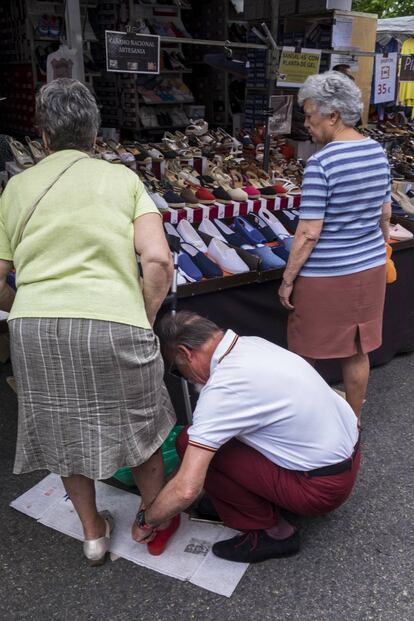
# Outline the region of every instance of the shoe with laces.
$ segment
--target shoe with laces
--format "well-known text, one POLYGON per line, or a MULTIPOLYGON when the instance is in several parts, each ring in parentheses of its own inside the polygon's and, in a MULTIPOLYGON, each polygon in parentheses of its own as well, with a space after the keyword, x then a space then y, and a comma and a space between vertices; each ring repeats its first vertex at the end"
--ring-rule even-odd
POLYGON ((228 561, 247 563, 255 563, 264 561, 268 559, 295 555, 299 551, 300 543, 299 532, 297 531, 289 537, 282 540, 278 540, 271 537, 263 530, 251 530, 234 537, 230 539, 218 542, 213 545, 212 550, 215 555, 228 561))

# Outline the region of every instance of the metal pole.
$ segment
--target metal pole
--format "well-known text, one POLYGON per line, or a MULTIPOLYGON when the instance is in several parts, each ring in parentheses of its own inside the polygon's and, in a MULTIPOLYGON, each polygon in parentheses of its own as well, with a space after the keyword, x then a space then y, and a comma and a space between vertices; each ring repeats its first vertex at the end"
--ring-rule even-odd
MULTIPOLYGON (((174 269, 172 285, 171 286, 172 301, 171 312, 174 317, 177 312, 177 306, 178 302, 177 293, 178 265, 178 252, 174 250, 173 255, 174 269)), ((186 416, 188 423, 191 424, 192 422, 192 409, 189 389, 187 381, 183 378, 181 378, 181 386, 183 394, 186 416)))
MULTIPOLYGON (((262 23, 262 27, 269 45, 267 54, 268 72, 268 86, 267 95, 268 107, 269 109, 266 117, 265 138, 263 160, 263 167, 266 172, 269 172, 270 150, 270 135, 269 131, 270 109, 270 103, 274 88, 274 84, 276 77, 279 64, 279 49, 276 41, 266 23, 262 23)), ((272 9, 271 24, 271 28, 276 37, 279 9, 279 3, 275 2, 272 9)))
POLYGON ((66 0, 66 8, 65 17, 67 41, 69 47, 77 52, 79 59, 80 71, 81 73, 79 77, 81 82, 85 83, 83 47, 82 31, 80 7, 80 0, 66 0))

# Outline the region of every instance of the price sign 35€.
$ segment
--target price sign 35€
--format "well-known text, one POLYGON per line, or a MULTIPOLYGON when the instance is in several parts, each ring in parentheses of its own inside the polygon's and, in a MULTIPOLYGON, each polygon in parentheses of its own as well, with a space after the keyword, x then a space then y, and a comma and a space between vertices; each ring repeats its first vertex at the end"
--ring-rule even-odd
POLYGON ((374 104, 389 102, 395 100, 396 90, 397 58, 397 53, 391 53, 386 56, 378 53, 375 58, 375 72, 374 95, 374 104))

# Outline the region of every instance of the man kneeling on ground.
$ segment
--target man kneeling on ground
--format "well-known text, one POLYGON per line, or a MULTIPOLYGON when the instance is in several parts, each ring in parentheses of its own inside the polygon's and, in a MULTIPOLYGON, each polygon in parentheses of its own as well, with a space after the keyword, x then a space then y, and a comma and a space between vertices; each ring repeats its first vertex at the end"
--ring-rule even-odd
POLYGON ((230 539, 214 543, 213 554, 228 560, 243 562, 259 562, 266 559, 295 554, 299 548, 299 533, 281 515, 280 508, 305 516, 321 516, 339 507, 350 495, 355 482, 360 462, 357 418, 348 403, 333 391, 314 369, 302 358, 261 338, 239 336, 230 330, 223 332, 211 321, 193 313, 180 312, 173 316, 164 316, 160 328, 160 340, 170 372, 180 375, 191 382, 203 385, 194 414, 193 424, 178 437, 177 446, 182 462, 177 474, 169 481, 150 505, 138 514, 133 530, 134 539, 143 543, 152 537, 152 529, 189 506, 204 488, 225 525, 244 532, 230 539))

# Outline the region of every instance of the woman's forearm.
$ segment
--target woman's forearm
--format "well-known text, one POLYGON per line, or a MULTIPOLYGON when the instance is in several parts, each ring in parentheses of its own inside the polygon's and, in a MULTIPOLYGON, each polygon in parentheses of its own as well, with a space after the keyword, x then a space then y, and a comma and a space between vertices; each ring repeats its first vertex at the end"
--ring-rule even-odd
POLYGON ((389 234, 390 220, 392 212, 391 203, 386 203, 383 207, 381 216, 380 225, 384 238, 386 243, 389 239, 389 234))
POLYGON ((292 285, 303 266, 309 257, 319 239, 319 232, 308 227, 300 222, 293 241, 287 265, 284 272, 283 279, 288 285, 292 285))

